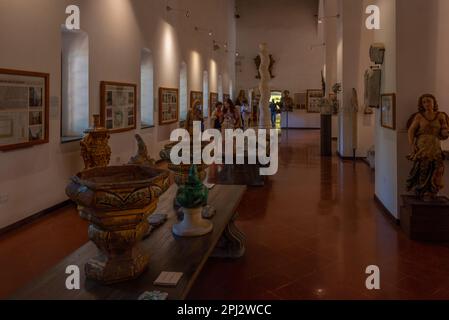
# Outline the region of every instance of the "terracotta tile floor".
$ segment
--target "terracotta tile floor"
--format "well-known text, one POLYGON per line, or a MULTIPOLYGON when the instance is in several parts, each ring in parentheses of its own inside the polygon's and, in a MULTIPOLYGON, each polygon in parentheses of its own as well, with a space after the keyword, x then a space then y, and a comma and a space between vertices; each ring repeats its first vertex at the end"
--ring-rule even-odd
MULTIPOLYGON (((344 162, 336 158, 320 158, 319 153, 319 131, 290 131, 288 141, 284 135, 280 149, 280 166, 278 175, 271 177, 265 188, 250 188, 239 208, 240 217, 237 225, 247 235, 247 254, 239 260, 209 259, 190 294, 190 299, 449 299, 449 245, 443 245, 411 242, 383 212, 373 199, 373 174, 365 163, 344 162), (373 264, 379 266, 381 271, 381 290, 372 292, 365 288, 365 267, 373 264)), ((66 208, 33 224, 0 238, 0 297, 6 297, 23 285, 46 270, 87 241, 86 225, 77 215, 73 208, 66 208)))

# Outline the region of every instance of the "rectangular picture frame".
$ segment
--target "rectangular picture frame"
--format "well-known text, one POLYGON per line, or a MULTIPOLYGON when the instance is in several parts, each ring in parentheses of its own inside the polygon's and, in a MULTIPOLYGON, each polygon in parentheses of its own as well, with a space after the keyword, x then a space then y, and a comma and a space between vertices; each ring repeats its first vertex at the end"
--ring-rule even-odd
POLYGON ((168 88, 160 87, 159 90, 159 113, 158 111, 159 117, 159 125, 166 125, 178 122, 179 120, 179 88, 168 88))
POLYGON ((203 92, 199 91, 191 91, 190 94, 190 110, 193 106, 195 101, 200 101, 201 105, 202 114, 204 114, 203 109, 204 97, 203 92))
POLYGON ((381 105, 380 109, 381 113, 381 126, 384 128, 392 130, 396 130, 396 94, 394 93, 390 93, 386 94, 382 94, 381 97, 381 105))
POLYGON ((307 112, 310 113, 319 113, 321 112, 320 108, 321 100, 324 96, 323 90, 321 89, 308 89, 306 93, 306 104, 307 112))
POLYGON ((135 84, 109 81, 102 81, 100 84, 100 115, 102 124, 108 129, 110 133, 118 133, 130 131, 136 129, 137 115, 137 85, 135 84))
POLYGON ((0 151, 5 152, 45 144, 49 142, 49 101, 50 75, 47 73, 0 68, 0 151))

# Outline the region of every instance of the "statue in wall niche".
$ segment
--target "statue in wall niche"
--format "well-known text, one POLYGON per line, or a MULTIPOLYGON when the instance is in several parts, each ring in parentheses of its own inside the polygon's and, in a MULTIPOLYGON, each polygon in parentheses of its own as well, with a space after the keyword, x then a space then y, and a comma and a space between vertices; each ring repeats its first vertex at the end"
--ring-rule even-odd
POLYGON ((354 88, 352 89, 351 106, 351 112, 353 113, 357 113, 359 110, 358 94, 356 89, 354 88))
POLYGON ((439 191, 443 188, 444 162, 444 155, 441 146, 441 141, 449 139, 449 118, 446 113, 440 112, 436 98, 430 94, 420 96, 418 104, 419 112, 415 113, 409 120, 407 124, 409 143, 411 147, 411 153, 407 158, 414 163, 407 182, 407 191, 414 191, 416 196, 420 199, 426 201, 432 201, 437 199, 439 191))
POLYGON ((187 115, 187 119, 185 123, 185 129, 189 132, 190 136, 193 136, 193 123, 196 121, 200 121, 202 124, 202 130, 204 130, 204 119, 202 107, 202 103, 198 100, 195 100, 187 115))
POLYGON ((86 170, 98 167, 106 167, 109 165, 111 154, 111 149, 108 144, 109 138, 110 138, 109 131, 105 128, 101 126, 100 115, 94 115, 94 127, 85 131, 85 136, 80 143, 81 147, 81 154, 84 161, 85 167, 84 169, 86 170))
POLYGON ((155 166, 155 160, 151 159, 149 155, 148 154, 148 150, 146 145, 142 138, 139 134, 136 134, 135 137, 138 147, 138 151, 136 155, 130 159, 129 165, 130 164, 136 165, 151 166, 155 166))

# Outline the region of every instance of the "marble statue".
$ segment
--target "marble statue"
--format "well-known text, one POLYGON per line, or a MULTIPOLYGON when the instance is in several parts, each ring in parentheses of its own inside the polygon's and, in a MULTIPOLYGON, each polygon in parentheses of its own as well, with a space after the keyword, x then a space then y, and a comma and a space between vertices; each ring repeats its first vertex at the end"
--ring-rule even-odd
POLYGON ((263 43, 259 45, 261 61, 259 70, 261 77, 259 85, 259 90, 261 94, 259 105, 259 128, 271 128, 271 122, 268 105, 269 107, 271 93, 269 83, 271 78, 269 70, 270 62, 270 58, 268 53, 267 44, 263 43))
POLYGON ((449 118, 446 113, 438 111, 438 104, 436 98, 430 94, 425 94, 419 98, 419 112, 414 114, 410 119, 407 125, 409 142, 411 149, 411 153, 407 158, 414 163, 407 182, 407 191, 414 191, 416 196, 420 199, 426 201, 436 200, 439 192, 443 188, 444 160, 444 155, 441 146, 441 141, 449 138, 448 123, 449 118))

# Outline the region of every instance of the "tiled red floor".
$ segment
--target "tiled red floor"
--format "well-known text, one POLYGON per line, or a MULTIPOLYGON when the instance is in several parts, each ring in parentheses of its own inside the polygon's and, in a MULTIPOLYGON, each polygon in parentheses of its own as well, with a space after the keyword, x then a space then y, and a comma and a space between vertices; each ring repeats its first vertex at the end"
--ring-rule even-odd
POLYGON ((271 177, 267 187, 260 189, 254 188, 249 190, 239 209, 240 217, 238 226, 247 235, 248 255, 238 261, 210 260, 190 294, 191 299, 259 298, 263 297, 288 299, 449 299, 449 245, 419 243, 410 241, 373 200, 374 178, 370 169, 363 163, 344 162, 336 158, 320 158, 319 153, 319 132, 290 131, 288 141, 283 137, 280 153, 280 167, 278 175, 271 177), (381 273, 381 291, 368 291, 365 285, 366 277, 365 270, 368 265, 379 265, 381 273))
MULTIPOLYGON (((421 243, 410 241, 373 200, 373 174, 365 163, 344 162, 336 158, 320 158, 319 153, 319 131, 290 131, 288 140, 283 136, 280 152, 280 166, 278 175, 270 177, 266 187, 249 189, 239 208, 238 226, 247 235, 247 253, 243 258, 236 260, 210 259, 204 268, 190 294, 189 299, 414 299, 449 299, 449 245, 421 243), (373 264, 379 266, 381 273, 381 291, 368 291, 365 286, 366 267, 373 264)), ((87 241, 86 225, 77 215, 74 209, 66 209, 35 223, 0 238, 0 297, 7 297, 18 288, 48 269, 87 241)))

